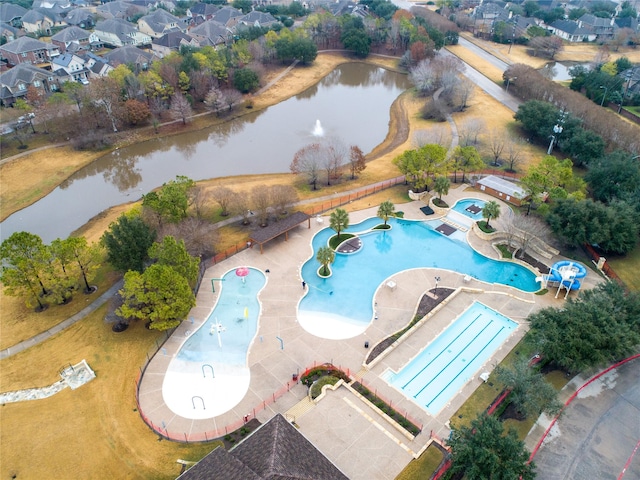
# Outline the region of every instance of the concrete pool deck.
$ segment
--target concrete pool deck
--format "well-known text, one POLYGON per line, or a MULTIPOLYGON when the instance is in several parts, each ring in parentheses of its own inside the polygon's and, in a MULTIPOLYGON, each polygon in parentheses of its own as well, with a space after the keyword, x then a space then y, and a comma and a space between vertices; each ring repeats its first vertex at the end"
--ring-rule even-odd
MULTIPOLYGON (((282 237, 264 245, 264 254, 257 249, 248 249, 208 269, 197 296, 197 305, 190 313, 193 323, 188 320, 182 324, 148 365, 139 387, 140 412, 156 426, 163 426, 175 439, 202 437, 202 432, 237 428, 239 422, 267 399, 267 406, 256 412, 256 418, 263 423, 279 412, 296 421, 302 433, 351 478, 394 478, 410 460, 419 454, 430 442, 430 432, 445 438, 449 435, 448 420, 466 400, 480 383, 476 375, 436 416, 432 416, 389 385, 379 375, 388 368, 396 370, 412 358, 476 300, 514 320, 520 325, 478 372, 489 371, 515 346, 527 330, 525 319, 531 313, 548 306, 561 306, 565 301, 550 294, 539 296, 501 285, 490 285, 451 271, 423 268, 401 272, 390 277, 397 285, 392 289, 381 285, 375 296, 377 317, 362 335, 346 340, 325 340, 309 334, 296 321, 297 304, 304 293, 299 275, 302 266, 312 253, 311 240, 315 233, 329 224, 326 218, 323 224, 312 220, 311 227, 301 225, 290 232, 288 242, 282 237), (256 338, 249 351, 248 363, 251 373, 249 390, 241 402, 228 412, 212 419, 194 420, 180 417, 168 409, 162 398, 162 382, 169 362, 184 341, 186 331, 195 331, 208 317, 219 293, 211 291, 211 280, 238 266, 248 266, 269 271, 266 285, 259 296, 262 309, 256 338), (395 409, 407 412, 409 417, 422 424, 422 433, 411 440, 345 387, 340 387, 315 405, 307 403, 307 387, 292 382, 292 375, 303 372, 305 368, 327 362, 346 370, 393 403, 395 409), (372 347, 381 340, 410 323, 422 294, 435 287, 435 276, 441 277, 438 286, 463 290, 447 301, 426 322, 370 368, 363 368, 364 359, 371 350, 364 347, 365 340, 372 347), (275 392, 285 389, 288 381, 291 388, 274 402, 269 400, 275 392)), ((396 206, 407 219, 438 219, 437 215, 426 217, 420 210, 425 204, 419 200, 396 206)), ((493 198, 462 186, 451 190, 443 199, 451 205, 461 198, 471 197, 489 200, 493 198)), ((466 236, 473 248, 491 258, 500 258, 492 246, 469 231, 466 236)), ((350 214, 350 223, 356 223, 377 213, 377 206, 350 214)), ((592 288, 600 279, 592 270, 582 288, 592 288)), ((548 265, 564 258, 545 259, 548 265)), ((499 227, 500 219, 491 221, 499 227)))

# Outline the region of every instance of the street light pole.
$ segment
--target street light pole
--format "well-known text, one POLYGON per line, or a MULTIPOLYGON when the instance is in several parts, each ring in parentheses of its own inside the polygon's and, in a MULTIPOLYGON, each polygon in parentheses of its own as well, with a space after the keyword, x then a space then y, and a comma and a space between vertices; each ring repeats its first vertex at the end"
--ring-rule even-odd
POLYGON ((506 87, 505 92, 508 92, 509 86, 511 82, 517 80, 518 77, 512 77, 514 78, 509 78, 507 79, 507 83, 506 87))
POLYGON ((603 89, 604 89, 604 92, 600 105, 602 107, 604 103, 608 91, 608 87, 604 86, 601 86, 598 88, 603 89))

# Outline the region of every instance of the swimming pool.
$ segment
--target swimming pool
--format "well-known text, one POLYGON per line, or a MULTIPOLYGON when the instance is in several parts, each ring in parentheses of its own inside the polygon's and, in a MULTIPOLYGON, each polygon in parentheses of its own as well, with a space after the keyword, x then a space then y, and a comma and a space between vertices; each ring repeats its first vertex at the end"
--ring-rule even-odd
POLYGON ((456 202, 456 203, 452 208, 452 210, 468 217, 476 221, 481 220, 482 218, 482 210, 487 202, 477 199, 463 199, 456 202))
POLYGON ((196 419, 211 418, 229 411, 242 400, 248 390, 250 381, 250 373, 247 363, 248 350, 256 334, 260 309, 258 294, 266 282, 265 275, 260 270, 249 268, 249 274, 240 278, 234 269, 226 273, 220 283, 218 301, 207 319, 197 331, 190 332, 177 354, 170 362, 162 384, 162 392, 165 403, 173 412, 185 418, 196 419))
POLYGON ((389 372, 383 376, 388 383, 433 415, 437 414, 444 406, 474 375, 517 327, 516 323, 498 312, 476 301, 451 325, 397 373, 389 372))
MULTIPOLYGON (((468 275, 488 283, 495 283, 512 286, 528 293, 540 290, 532 270, 514 263, 490 259, 479 254, 469 246, 461 231, 448 237, 436 231, 440 221, 415 221, 393 218, 389 220, 392 230, 377 230, 361 237, 363 246, 357 253, 346 255, 337 254, 331 267, 332 277, 320 278, 316 273, 319 265, 315 257, 319 247, 327 245, 327 240, 336 233, 330 228, 321 229, 312 239, 313 255, 302 267, 301 273, 309 289, 298 305, 298 321, 306 331, 321 338, 338 339, 350 338, 364 332, 374 317, 373 300, 377 288, 389 277, 401 271, 427 267, 451 270, 468 275)), ((348 233, 365 231, 381 223, 379 218, 373 217, 347 228, 348 233)))

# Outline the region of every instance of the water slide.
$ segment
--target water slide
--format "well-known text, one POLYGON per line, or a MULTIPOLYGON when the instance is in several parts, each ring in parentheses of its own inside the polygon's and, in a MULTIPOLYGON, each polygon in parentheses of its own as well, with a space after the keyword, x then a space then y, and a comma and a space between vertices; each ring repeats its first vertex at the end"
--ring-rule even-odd
POLYGON ((556 299, 560 290, 563 288, 567 291, 565 298, 571 290, 579 290, 581 286, 581 279, 585 277, 587 273, 585 266, 577 262, 571 261, 558 261, 551 268, 549 274, 542 276, 541 280, 545 286, 551 282, 558 285, 558 289, 556 293, 556 299))

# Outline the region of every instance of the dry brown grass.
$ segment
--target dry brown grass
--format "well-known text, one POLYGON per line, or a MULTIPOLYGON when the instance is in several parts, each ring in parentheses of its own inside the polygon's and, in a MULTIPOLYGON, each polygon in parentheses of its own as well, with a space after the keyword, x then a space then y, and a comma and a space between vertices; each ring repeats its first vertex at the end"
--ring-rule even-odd
MULTIPOLYGON (((541 68, 551 61, 544 57, 535 57, 529 54, 530 49, 526 46, 520 45, 513 45, 509 54, 509 44, 499 44, 475 38, 469 33, 464 33, 461 35, 506 62, 511 64, 518 63, 529 65, 535 68, 541 68)), ((598 45, 589 43, 573 43, 565 42, 563 50, 556 55, 553 61, 566 62, 570 61, 581 62, 591 62, 595 59, 602 47, 598 45)), ((618 52, 610 52, 610 60, 615 60, 622 57, 627 57, 631 62, 635 63, 640 62, 640 50, 629 48, 620 48, 618 52)))
POLYGON ((174 478, 181 472, 176 459, 197 460, 214 448, 214 444, 189 446, 166 441, 158 441, 158 437, 142 422, 136 410, 134 381, 144 361, 147 351, 161 334, 146 330, 142 323, 134 323, 124 334, 114 334, 103 320, 106 309, 102 307, 92 315, 42 344, 33 347, 2 362, 2 391, 45 386, 59 380, 58 370, 66 364, 78 362, 85 358, 96 374, 96 379, 75 390, 66 389, 47 399, 7 404, 0 408, 2 456, 0 478, 45 478, 49 479, 78 478, 94 479, 115 478, 147 479, 174 478))
POLYGON ((0 324, 2 328, 2 334, 0 338, 0 349, 4 349, 30 338, 56 325, 79 312, 111 286, 116 280, 117 276, 108 265, 101 267, 91 283, 98 287, 97 292, 87 295, 81 292, 76 292, 72 301, 65 305, 51 306, 44 311, 38 313, 26 306, 23 298, 8 296, 4 293, 4 289, 0 290, 0 303, 2 310, 0 317, 0 324))

